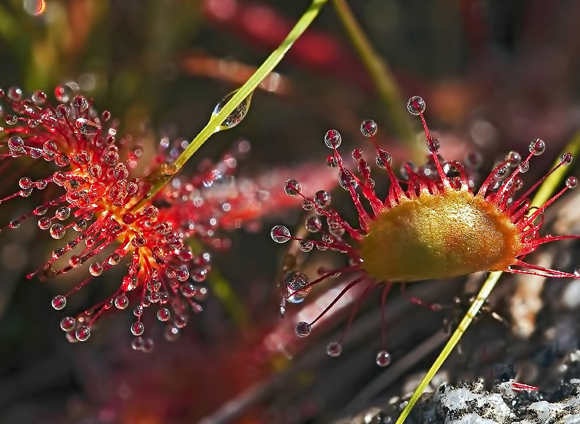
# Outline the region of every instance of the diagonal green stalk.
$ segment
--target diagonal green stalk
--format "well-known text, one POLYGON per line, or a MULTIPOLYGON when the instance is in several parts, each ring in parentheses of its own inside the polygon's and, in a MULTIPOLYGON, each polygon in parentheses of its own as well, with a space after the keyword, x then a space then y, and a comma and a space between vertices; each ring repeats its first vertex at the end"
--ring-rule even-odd
MULTIPOLYGON (((451 353, 479 311, 485 301, 495 286, 503 272, 492 272, 483 285, 475 300, 472 304, 455 331, 450 338, 420 383, 402 412, 395 424, 403 424, 418 400, 427 386, 451 353)), ((563 179, 566 174, 566 167, 560 167, 557 171, 541 185, 533 199, 531 205, 540 206, 550 199, 563 179)), ((576 156, 580 150, 580 131, 579 130, 565 147, 564 152, 569 152, 576 156)), ((561 162, 558 158, 552 166, 556 166, 561 162)))
POLYGON ((219 113, 215 114, 176 160, 171 168, 171 172, 165 173, 164 177, 155 182, 145 198, 136 205, 135 209, 139 209, 145 205, 146 201, 159 192, 163 187, 183 166, 202 145, 208 139, 217 131, 221 124, 240 104, 243 100, 247 98, 270 73, 282 59, 293 44, 303 33, 319 13, 328 0, 313 0, 313 1, 281 44, 263 63, 222 109, 219 113))
MULTIPOLYGON (((217 269, 212 269, 212 270, 208 277, 208 284, 218 299, 222 304, 236 325, 241 328, 245 327, 249 320, 249 315, 242 300, 237 296, 230 283, 222 273, 217 269)), ((190 248, 196 253, 203 251, 202 245, 196 238, 189 238, 187 242, 190 248)))
POLYGON ((400 106, 405 103, 394 78, 387 64, 377 53, 361 27, 346 0, 332 0, 334 6, 347 34, 377 89, 379 96, 384 103, 388 112, 389 118, 399 137, 409 146, 413 146, 417 144, 417 138, 411 122, 409 114, 400 106))

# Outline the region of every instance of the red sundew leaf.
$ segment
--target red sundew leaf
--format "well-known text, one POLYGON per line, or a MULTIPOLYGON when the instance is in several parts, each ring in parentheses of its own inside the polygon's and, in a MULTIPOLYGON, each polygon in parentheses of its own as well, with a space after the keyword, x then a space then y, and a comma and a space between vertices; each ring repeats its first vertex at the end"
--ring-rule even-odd
POLYGON ((126 309, 134 299, 136 320, 129 328, 135 337, 133 347, 148 353, 153 347, 153 339, 143 337, 145 327, 141 319, 146 308, 156 309, 157 320, 167 323, 166 338, 174 340, 188 320, 189 313, 203 310, 199 299, 206 297, 201 287, 210 269, 209 253, 194 254, 184 243, 184 238, 196 235, 195 231, 182 223, 164 219, 165 215, 151 202, 138 210, 133 209, 146 195, 150 182, 132 173, 142 154, 142 148, 129 137, 118 138, 117 132, 118 122, 106 111, 98 115, 90 100, 77 94, 75 83, 54 89, 59 105, 52 105, 43 92, 36 92, 29 98, 25 98, 21 90, 14 87, 0 93, 14 113, 5 117, 7 127, 0 132, 0 157, 5 161, 26 158, 46 163, 46 177, 35 181, 25 176, 19 179, 19 190, 1 199, 0 203, 31 196, 33 192, 53 188, 53 192, 43 191, 48 199, 31 211, 10 222, 7 227, 16 230, 25 219, 37 217, 39 229, 48 231, 53 239, 62 239, 73 230, 79 234, 52 252, 52 257, 28 277, 52 278, 87 264, 90 276, 75 286, 68 294, 55 296, 51 305, 58 310, 65 308, 68 297, 126 258, 129 263, 127 273, 111 296, 74 317, 63 317, 61 327, 71 342, 88 340, 93 325, 102 315, 115 309, 126 309))
POLYGON ((166 210, 169 215, 173 215, 173 220, 183 222, 193 221, 205 229, 198 228, 198 233, 221 229, 229 230, 253 224, 264 219, 276 216, 296 207, 296 202, 285 194, 282 188, 283 184, 292 176, 300 175, 304 184, 314 195, 314 188, 323 188, 330 191, 337 185, 336 171, 320 165, 308 164, 291 169, 287 168, 280 168, 252 178, 227 176, 222 171, 218 171, 228 159, 226 159, 206 174, 220 176, 213 180, 209 177, 203 181, 181 178, 171 187, 166 188, 162 196, 173 205, 166 210))

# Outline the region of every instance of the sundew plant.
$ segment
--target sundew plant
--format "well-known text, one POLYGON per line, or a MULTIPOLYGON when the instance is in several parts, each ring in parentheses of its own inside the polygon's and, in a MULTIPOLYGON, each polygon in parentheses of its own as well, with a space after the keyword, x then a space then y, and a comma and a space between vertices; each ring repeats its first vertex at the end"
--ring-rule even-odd
MULTIPOLYGON (((481 177, 472 156, 463 161, 445 158, 446 139, 438 140, 425 121, 431 94, 413 86, 413 96, 406 100, 387 66, 374 50, 345 0, 313 0, 296 23, 275 40, 279 46, 255 69, 195 54, 182 60, 191 72, 214 73, 241 85, 206 111, 207 123, 190 142, 159 135, 153 154, 147 151, 146 135, 129 133, 109 110, 98 110, 92 97, 80 86, 90 86, 84 74, 84 83, 59 84, 50 91, 27 91, 7 82, 0 91, 0 170, 5 177, 0 202, 2 237, 12 236, 32 222, 47 256, 26 273, 26 280, 45 282, 64 276, 75 283, 59 291, 46 306, 57 311, 60 329, 71 344, 92 345, 95 332, 112 313, 126 310, 132 350, 148 354, 167 347, 160 339, 175 342, 206 312, 206 300, 214 294, 238 320, 233 327, 254 336, 268 326, 270 332, 251 353, 244 352, 245 364, 267 363, 272 375, 284 373, 295 351, 317 348, 308 344, 322 318, 330 318, 347 295, 356 294, 341 334, 326 345, 326 352, 335 362, 346 360, 343 349, 365 300, 375 291, 380 291, 380 347, 375 353, 374 372, 379 373, 401 360, 389 346, 388 298, 397 290, 416 282, 466 276, 482 272, 491 274, 460 323, 452 323, 455 330, 442 353, 407 403, 397 423, 402 423, 439 367, 453 349, 493 289, 502 272, 559 279, 580 279, 579 273, 537 263, 532 254, 550 245, 580 238, 575 234, 553 235, 546 233, 545 217, 552 205, 578 186, 578 178, 563 174, 573 165, 579 141, 572 142, 547 172, 531 181, 550 140, 528 139, 526 151, 509 150, 481 177), (287 96, 289 82, 273 71, 328 3, 332 4, 385 111, 389 121, 379 132, 380 117, 365 117, 353 131, 341 118, 340 107, 328 113, 332 127, 320 138, 330 155, 316 168, 310 158, 293 167, 276 167, 261 175, 245 176, 238 171, 243 157, 253 157, 247 140, 222 148, 220 160, 211 160, 198 150, 214 135, 245 124, 252 105, 263 100, 254 92, 264 90, 287 96), (262 229, 260 220, 274 214, 280 223, 264 236, 288 251, 275 280, 260 295, 271 299, 272 310, 279 306, 283 321, 259 327, 256 310, 240 312, 240 305, 216 268, 231 246, 227 233, 243 228, 262 229), (106 279, 115 279, 112 291, 81 311, 70 306, 89 289, 106 279), (341 262, 312 273, 307 257, 323 258, 336 251, 341 262), (285 325, 294 317, 292 337, 299 347, 291 350, 285 325), (356 214, 352 217, 336 199, 347 198, 356 214), (354 132, 359 144, 346 155, 346 145, 354 132), (301 307, 316 311, 312 320, 299 313, 301 307), (412 161, 427 154, 427 160, 416 167, 412 161), (211 276, 223 282, 211 286, 211 276)), ((221 25, 232 25, 239 34, 263 41, 276 25, 286 26, 264 7, 217 1, 203 2, 204 11, 221 25)), ((296 48, 296 55, 307 65, 323 71, 333 53, 340 59, 339 43, 318 33, 309 37, 312 49, 296 48)), ((275 139, 285 132, 283 119, 270 137, 284 157, 293 148, 275 139)), ((45 14, 48 2, 24 2, 26 13, 35 16, 45 14)), ((16 30, 0 16, 0 34, 16 30)), ((247 399, 267 395, 265 389, 250 391, 247 399)), ((199 344, 212 337, 202 331, 194 337, 199 344)), ((134 107, 125 116, 138 115, 144 111, 134 107)), ((71 6, 75 14, 89 13, 71 6)), ((175 65, 167 53, 168 69, 175 65)), ((74 35, 64 37, 74 45, 74 35)), ((216 313, 209 320, 224 318, 216 313)))

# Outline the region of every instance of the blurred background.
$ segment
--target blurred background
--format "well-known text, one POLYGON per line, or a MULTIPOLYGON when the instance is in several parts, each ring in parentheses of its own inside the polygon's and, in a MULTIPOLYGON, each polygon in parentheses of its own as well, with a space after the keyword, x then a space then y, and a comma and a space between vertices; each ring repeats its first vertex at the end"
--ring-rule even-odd
MULTIPOLYGON (((345 153, 364 142, 358 130, 361 120, 372 118, 379 124, 379 139, 398 164, 411 160, 422 163, 426 156, 419 121, 401 114, 410 95, 420 95, 427 101, 427 120, 442 142, 442 154, 449 159, 471 158, 481 176, 511 149, 525 153, 530 140, 541 137, 547 144, 546 154, 533 160, 526 182, 544 174, 563 147, 580 128, 580 4, 576 1, 504 0, 351 0, 347 1, 380 56, 384 59, 401 94, 398 113, 383 102, 330 2, 276 70, 254 94, 249 114, 238 127, 214 135, 196 154, 183 172, 192 175, 207 160, 216 161, 238 141, 249 140, 252 150, 240 161, 236 179, 257 183, 256 196, 272 201, 238 229, 221 235, 226 241, 212 251, 214 269, 203 314, 195 317, 178 342, 159 341, 150 355, 131 350, 130 311, 108 317, 87 343, 68 344, 58 325, 62 316, 49 305, 53 296, 71 285, 67 279, 44 284, 24 276, 43 262, 54 246, 50 239, 35 244, 38 233, 34 222, 0 236, 0 423, 95 423, 160 424, 244 422, 278 424, 337 421, 363 412, 365 422, 387 422, 371 407, 390 403, 412 390, 448 336, 445 332, 466 309, 455 297, 475 292, 485 275, 412 285, 410 294, 445 307, 438 313, 411 303, 396 290, 387 305, 388 345, 394 362, 383 370, 373 361, 380 345, 380 299, 370 295, 348 333, 341 358, 326 357, 326 345, 341 333, 349 312, 340 307, 306 339, 297 339, 292 330, 297 321, 316 314, 348 280, 338 278, 315 292, 304 305, 291 305, 284 320, 279 315, 277 281, 288 245, 274 245, 268 232, 273 224, 282 223, 294 229, 304 226, 300 207, 289 208, 282 192, 283 180, 292 177, 312 184, 311 191, 336 186, 335 172, 327 172, 323 133, 331 127, 342 131, 345 153)), ((219 100, 240 86, 279 44, 308 5, 308 0, 0 0, 0 86, 52 92, 58 86, 78 87, 101 110, 108 110, 121 121, 121 132, 143 137, 152 151, 163 136, 177 144, 192 139, 206 123, 219 100)), ((484 312, 436 382, 479 378, 510 378, 547 388, 576 373, 580 285, 575 282, 504 276, 489 305, 501 321, 484 312)), ((545 215, 552 234, 580 233, 579 196, 571 192, 545 215)), ((580 255, 578 243, 565 242, 544 248, 529 261, 571 272, 580 255)), ((111 271, 101 278, 102 284, 80 292, 66 308, 81 310, 117 284, 121 275, 111 271)), ((318 268, 343 265, 341 255, 318 252, 300 260, 303 271, 314 277, 318 268)), ((333 193, 333 204, 350 219, 356 217, 342 189, 333 193)), ((1 208, 2 227, 14 216, 35 206, 22 201, 18 209, 1 208)), ((386 181, 377 177, 377 190, 385 190, 386 181)), ((15 191, 4 181, 2 191, 15 191)))

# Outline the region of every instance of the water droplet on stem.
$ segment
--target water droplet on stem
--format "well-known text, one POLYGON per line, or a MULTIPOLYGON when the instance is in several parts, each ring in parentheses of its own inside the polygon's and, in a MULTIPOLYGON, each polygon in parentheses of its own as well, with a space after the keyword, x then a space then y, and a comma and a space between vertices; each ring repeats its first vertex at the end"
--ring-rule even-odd
MULTIPOLYGON (((215 132, 230 129, 236 126, 244 119, 248 112, 250 107, 253 91, 244 99, 236 107, 216 129, 215 132)), ((219 114, 228 102, 234 97, 238 90, 235 90, 224 97, 215 107, 212 113, 212 118, 219 114)))

